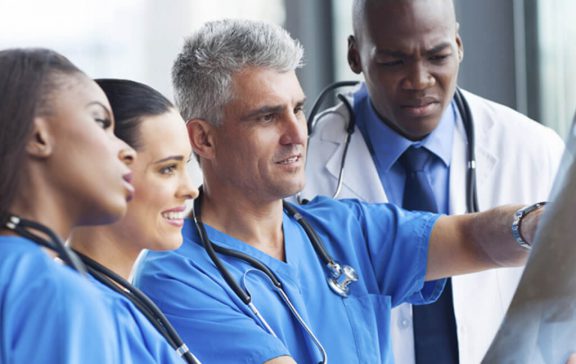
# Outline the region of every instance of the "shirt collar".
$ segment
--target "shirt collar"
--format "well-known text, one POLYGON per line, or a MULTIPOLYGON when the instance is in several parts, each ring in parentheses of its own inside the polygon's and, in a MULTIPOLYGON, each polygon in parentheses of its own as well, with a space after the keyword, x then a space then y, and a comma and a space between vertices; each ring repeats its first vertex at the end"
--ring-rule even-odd
POLYGON ((416 142, 410 140, 399 134, 382 121, 374 109, 367 93, 365 84, 354 95, 354 108, 357 124, 368 144, 369 149, 376 157, 380 166, 384 171, 388 171, 403 153, 408 148, 412 145, 424 147, 437 156, 448 167, 451 161, 453 135, 456 122, 456 108, 453 100, 444 112, 438 125, 427 137, 420 141, 416 142))

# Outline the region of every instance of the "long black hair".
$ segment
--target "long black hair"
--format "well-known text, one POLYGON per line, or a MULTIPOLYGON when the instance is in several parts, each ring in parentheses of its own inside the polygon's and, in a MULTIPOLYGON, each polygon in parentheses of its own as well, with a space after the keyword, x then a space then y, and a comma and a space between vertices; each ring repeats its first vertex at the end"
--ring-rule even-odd
POLYGON ((100 86, 108 98, 111 106, 115 121, 115 127, 114 132, 116 136, 124 141, 137 151, 142 147, 140 140, 139 126, 143 117, 161 115, 173 109, 174 105, 164 96, 156 90, 144 84, 135 81, 120 79, 95 79, 96 83, 100 86))

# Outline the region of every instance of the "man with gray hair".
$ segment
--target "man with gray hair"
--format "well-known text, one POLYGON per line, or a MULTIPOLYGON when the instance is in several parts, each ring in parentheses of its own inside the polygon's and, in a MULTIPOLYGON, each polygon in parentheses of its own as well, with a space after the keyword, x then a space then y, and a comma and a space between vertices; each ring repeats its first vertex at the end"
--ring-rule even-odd
POLYGON ((184 244, 175 252, 147 252, 137 270, 134 282, 156 302, 200 359, 209 363, 327 363, 329 358, 336 363, 392 363, 388 322, 391 308, 403 302, 426 303, 435 299, 443 289, 444 277, 497 267, 523 264, 527 255, 527 244, 519 245, 512 235, 513 220, 528 245, 532 241, 542 209, 523 214, 520 225, 513 217, 520 206, 506 206, 477 214, 448 217, 426 212, 408 212, 392 205, 363 203, 356 200, 339 201, 319 197, 304 206, 294 206, 282 200, 303 189, 307 138, 306 123, 303 112, 304 95, 294 70, 301 65, 302 47, 279 26, 246 20, 225 20, 207 23, 188 39, 174 66, 173 73, 177 102, 187 120, 190 140, 202 168, 204 180, 203 191, 196 200, 192 216, 184 221, 184 244))

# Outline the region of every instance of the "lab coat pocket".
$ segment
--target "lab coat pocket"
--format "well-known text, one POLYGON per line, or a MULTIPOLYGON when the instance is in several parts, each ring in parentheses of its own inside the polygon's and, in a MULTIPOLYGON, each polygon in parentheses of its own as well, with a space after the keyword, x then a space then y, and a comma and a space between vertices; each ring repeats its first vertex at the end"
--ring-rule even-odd
POLYGON ((353 296, 343 299, 344 304, 346 308, 347 317, 352 331, 359 360, 358 363, 387 363, 386 353, 391 353, 391 345, 389 334, 391 303, 391 296, 372 294, 368 294, 361 296, 353 296))

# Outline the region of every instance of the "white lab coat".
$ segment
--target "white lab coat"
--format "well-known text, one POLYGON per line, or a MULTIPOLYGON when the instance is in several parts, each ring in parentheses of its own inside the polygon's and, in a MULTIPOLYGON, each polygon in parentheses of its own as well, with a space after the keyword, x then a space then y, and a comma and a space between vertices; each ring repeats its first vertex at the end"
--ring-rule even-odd
MULTIPOLYGON (((508 203, 528 204, 547 199, 565 145, 556 133, 513 110, 464 91, 464 96, 469 104, 474 120, 478 197, 480 210, 508 203)), ((509 304, 521 274, 521 268, 510 269, 506 268, 454 277, 452 281, 454 306, 459 344, 459 355, 461 364, 475 364, 480 362, 496 332, 509 304)), ((301 196, 309 199, 319 194, 331 196, 335 190, 343 152, 348 111, 341 104, 320 114, 309 143, 307 167, 307 184, 301 196)), ((380 181, 374 164, 360 131, 356 129, 353 134, 346 160, 342 190, 338 198, 356 198, 371 202, 387 202, 387 198, 380 181)), ((457 214, 466 212, 466 138, 462 122, 458 120, 455 132, 449 181, 450 185, 450 214, 457 214)), ((403 304, 392 311, 391 328, 395 361, 400 364, 414 363, 413 337, 411 305, 403 304)))

